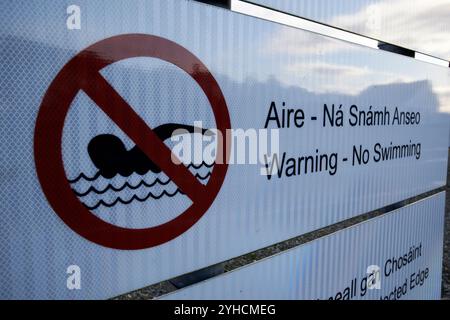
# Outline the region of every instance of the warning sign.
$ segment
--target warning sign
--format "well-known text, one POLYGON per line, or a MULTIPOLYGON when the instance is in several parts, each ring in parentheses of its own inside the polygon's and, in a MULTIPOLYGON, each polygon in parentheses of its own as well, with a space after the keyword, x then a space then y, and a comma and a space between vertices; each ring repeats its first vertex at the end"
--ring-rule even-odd
POLYGON ((141 249, 156 246, 171 240, 183 233, 196 223, 209 208, 219 192, 227 172, 227 161, 215 163, 208 181, 205 186, 192 174, 186 166, 175 164, 173 160, 176 157, 155 132, 108 82, 100 73, 103 68, 120 60, 138 57, 148 57, 161 59, 182 69, 192 77, 204 92, 212 109, 218 131, 224 135, 224 139, 218 139, 217 159, 228 159, 225 140, 229 139, 228 134, 231 124, 226 102, 216 80, 202 62, 185 48, 169 40, 156 36, 140 34, 127 34, 112 37, 98 42, 80 52, 65 65, 50 85, 41 104, 36 123, 34 142, 34 150, 37 175, 47 199, 54 210, 65 223, 76 232, 87 239, 103 246, 124 250, 141 249), (64 168, 62 153, 62 134, 67 114, 75 97, 79 91, 84 91, 107 116, 120 128, 159 169, 167 175, 192 202, 191 206, 171 221, 150 228, 136 229, 120 227, 102 220, 91 212, 79 199, 72 189, 64 168))

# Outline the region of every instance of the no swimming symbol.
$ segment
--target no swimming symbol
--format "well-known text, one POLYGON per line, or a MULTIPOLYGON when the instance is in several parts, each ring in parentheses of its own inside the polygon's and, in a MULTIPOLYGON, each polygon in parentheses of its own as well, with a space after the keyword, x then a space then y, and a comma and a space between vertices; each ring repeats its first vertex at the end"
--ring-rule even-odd
MULTIPOLYGON (((204 92, 211 106, 218 130, 226 134, 231 127, 229 114, 224 97, 215 79, 203 63, 185 48, 169 40, 155 36, 140 34, 128 34, 111 37, 98 42, 80 52, 67 63, 57 75, 46 92, 39 110, 36 124, 34 140, 34 151, 37 174, 45 195, 51 206, 64 222, 76 232, 87 239, 103 246, 119 249, 142 249, 165 243, 185 232, 203 216, 217 196, 226 175, 227 163, 215 163, 208 181, 205 186, 183 165, 177 165, 172 160, 174 156, 171 151, 151 128, 100 74, 100 70, 108 65, 121 60, 136 57, 151 57, 160 59, 176 65, 190 75, 204 92), (190 207, 171 221, 150 228, 138 229, 123 228, 106 222, 99 218, 83 205, 73 191, 66 176, 62 156, 62 135, 65 119, 74 98, 80 90, 84 91, 107 116, 144 152, 147 157, 165 173, 192 202, 190 207)), ((218 140, 218 158, 228 159, 229 155, 224 141, 218 140)), ((223 138, 227 140, 229 136, 223 138)))

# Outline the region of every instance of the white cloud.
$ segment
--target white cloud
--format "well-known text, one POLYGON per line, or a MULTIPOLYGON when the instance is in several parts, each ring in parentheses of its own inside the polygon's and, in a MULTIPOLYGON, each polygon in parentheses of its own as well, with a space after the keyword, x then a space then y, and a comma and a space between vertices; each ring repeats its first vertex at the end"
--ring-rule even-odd
POLYGON ((279 29, 268 43, 267 52, 272 53, 279 53, 295 55, 315 55, 315 56, 328 54, 350 49, 349 48, 349 44, 345 42, 322 36, 309 32, 303 32, 298 29, 286 27, 279 29))

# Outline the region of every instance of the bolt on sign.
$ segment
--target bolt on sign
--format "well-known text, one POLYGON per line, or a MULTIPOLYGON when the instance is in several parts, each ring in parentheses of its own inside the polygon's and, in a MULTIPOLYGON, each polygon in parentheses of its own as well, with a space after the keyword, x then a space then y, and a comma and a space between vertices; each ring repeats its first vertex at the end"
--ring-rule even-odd
POLYGON ((68 10, 64 3, 2 3, 0 46, 1 91, 0 140, 2 148, 0 186, 0 252, 0 298, 58 298, 69 299, 108 298, 205 267, 443 186, 446 178, 448 126, 441 113, 446 97, 441 89, 450 85, 447 69, 385 52, 377 51, 196 2, 182 0, 109 2, 101 1, 78 3, 76 28, 68 28, 64 16, 68 10), (190 148, 210 157, 186 157, 190 148), (262 137, 268 132, 274 132, 265 142, 262 137), (308 47, 320 48, 320 55, 308 47))

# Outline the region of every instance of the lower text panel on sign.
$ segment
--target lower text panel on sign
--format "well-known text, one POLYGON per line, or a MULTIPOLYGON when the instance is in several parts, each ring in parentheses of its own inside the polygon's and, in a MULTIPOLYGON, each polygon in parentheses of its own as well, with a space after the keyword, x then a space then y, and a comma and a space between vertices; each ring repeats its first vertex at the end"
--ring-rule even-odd
POLYGON ((228 273, 167 295, 163 299, 338 299, 391 299, 441 299, 441 284, 445 193, 442 192, 384 215, 337 232, 228 273))

